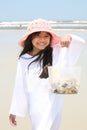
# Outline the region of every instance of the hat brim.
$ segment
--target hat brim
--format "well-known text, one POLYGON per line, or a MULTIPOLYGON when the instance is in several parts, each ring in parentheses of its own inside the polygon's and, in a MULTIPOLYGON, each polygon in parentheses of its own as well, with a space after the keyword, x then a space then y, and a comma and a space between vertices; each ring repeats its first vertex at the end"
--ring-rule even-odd
POLYGON ((45 29, 46 30, 42 29, 44 30, 39 30, 35 31, 37 30, 34 31, 34 30, 31 32, 28 31, 25 35, 22 36, 18 43, 19 43, 20 46, 24 47, 25 41, 32 33, 40 31, 44 31, 50 33, 52 36, 52 41, 51 46, 52 46, 59 43, 60 42, 60 38, 57 34, 52 31, 47 30, 45 29))

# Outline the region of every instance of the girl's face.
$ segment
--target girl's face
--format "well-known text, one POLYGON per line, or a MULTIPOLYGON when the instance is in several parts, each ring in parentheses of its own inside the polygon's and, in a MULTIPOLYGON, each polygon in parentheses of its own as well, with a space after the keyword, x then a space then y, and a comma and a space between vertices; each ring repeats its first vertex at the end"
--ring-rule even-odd
POLYGON ((45 32, 39 32, 41 33, 36 33, 32 38, 33 49, 32 52, 36 54, 42 50, 44 50, 50 43, 51 37, 49 33, 45 32))

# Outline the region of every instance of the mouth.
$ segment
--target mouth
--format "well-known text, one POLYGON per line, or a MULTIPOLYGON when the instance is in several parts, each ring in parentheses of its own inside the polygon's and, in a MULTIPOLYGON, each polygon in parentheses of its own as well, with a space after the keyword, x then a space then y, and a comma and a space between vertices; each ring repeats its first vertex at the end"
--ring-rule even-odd
POLYGON ((42 46, 43 46, 43 47, 47 45, 46 43, 41 42, 37 45, 42 46))

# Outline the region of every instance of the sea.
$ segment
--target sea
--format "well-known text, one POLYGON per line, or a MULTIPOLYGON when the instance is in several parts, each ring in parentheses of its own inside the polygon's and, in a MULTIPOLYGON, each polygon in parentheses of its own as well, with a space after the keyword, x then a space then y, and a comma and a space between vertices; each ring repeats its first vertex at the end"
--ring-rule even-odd
MULTIPOLYGON (((14 85, 16 70, 16 68, 18 57, 22 49, 23 48, 19 46, 18 42, 22 35, 24 35, 26 31, 27 24, 25 23, 26 26, 19 26, 25 24, 19 22, 13 27, 12 23, 9 23, 10 26, 8 26, 8 23, 4 23, 6 22, 0 24, 0 119, 0 130, 13 130, 13 127, 10 125, 9 120, 9 111, 12 97, 14 85)), ((63 95, 63 100, 64 98, 63 105, 63 109, 61 126, 60 130, 87 130, 87 100, 86 102, 87 96, 87 21, 83 22, 77 22, 79 21, 74 22, 70 21, 68 27, 68 22, 59 22, 59 26, 58 27, 58 22, 53 24, 53 30, 60 36, 62 36, 66 34, 73 34, 77 35, 81 37, 85 40, 85 47, 79 58, 77 65, 80 65, 82 69, 81 76, 81 85, 79 89, 79 93, 78 94, 68 95, 63 95)), ((17 118, 17 127, 15 127, 15 130, 22 130, 26 129, 27 130, 31 130, 31 123, 29 118, 27 117, 22 118, 18 117, 17 118)))

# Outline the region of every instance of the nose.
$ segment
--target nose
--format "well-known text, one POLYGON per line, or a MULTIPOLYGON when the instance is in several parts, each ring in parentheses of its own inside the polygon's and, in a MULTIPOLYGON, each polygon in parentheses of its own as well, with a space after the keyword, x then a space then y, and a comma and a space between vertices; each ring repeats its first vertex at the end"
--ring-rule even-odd
POLYGON ((45 40, 45 38, 44 37, 40 37, 40 41, 44 42, 45 40))

